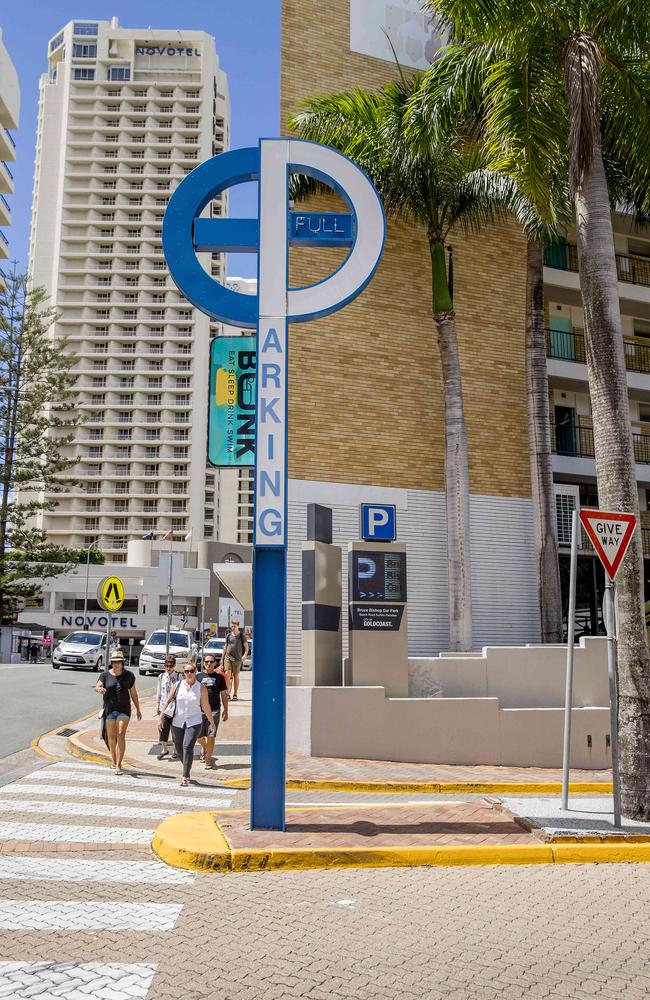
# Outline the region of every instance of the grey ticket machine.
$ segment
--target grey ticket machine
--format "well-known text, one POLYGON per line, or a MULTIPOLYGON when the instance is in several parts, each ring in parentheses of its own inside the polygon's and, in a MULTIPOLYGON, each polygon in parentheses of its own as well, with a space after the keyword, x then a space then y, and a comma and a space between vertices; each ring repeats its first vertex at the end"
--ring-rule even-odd
POLYGON ((408 643, 406 549, 404 544, 358 541, 348 545, 349 635, 349 653, 351 665, 351 682, 353 686, 384 686, 387 695, 398 697, 408 696, 408 643))

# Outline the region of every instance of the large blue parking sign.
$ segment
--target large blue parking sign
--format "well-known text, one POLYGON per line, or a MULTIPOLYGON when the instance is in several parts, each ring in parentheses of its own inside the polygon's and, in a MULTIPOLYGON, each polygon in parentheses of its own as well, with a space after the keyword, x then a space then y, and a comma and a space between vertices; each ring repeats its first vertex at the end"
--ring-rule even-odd
POLYGON ((163 246, 170 273, 181 292, 197 308, 220 322, 256 331, 255 469, 253 595, 253 626, 255 645, 252 709, 251 827, 283 830, 285 819, 285 739, 287 524, 288 325, 329 315, 352 301, 370 281, 380 260, 385 234, 384 210, 374 186, 357 165, 334 149, 300 139, 261 139, 258 146, 225 152, 200 164, 181 182, 169 201, 163 224, 163 246), (196 254, 239 251, 258 253, 258 290, 256 296, 237 293, 216 282, 202 265, 196 254), (327 278, 297 289, 289 285, 288 250, 290 246, 335 246, 350 250, 341 266, 327 278), (292 174, 307 176, 334 189, 348 206, 349 213, 294 212, 289 188, 292 174), (259 212, 256 220, 207 217, 211 200, 227 188, 250 181, 259 182, 259 212))
POLYGON ((361 536, 363 541, 396 541, 396 509, 395 505, 368 504, 360 505, 361 523, 361 536))

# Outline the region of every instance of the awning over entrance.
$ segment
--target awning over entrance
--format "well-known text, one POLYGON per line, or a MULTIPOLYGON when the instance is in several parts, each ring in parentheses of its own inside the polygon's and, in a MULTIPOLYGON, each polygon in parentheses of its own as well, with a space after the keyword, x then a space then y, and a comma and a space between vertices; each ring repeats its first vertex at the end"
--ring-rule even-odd
POLYGON ((245 611, 251 611, 253 607, 252 584, 252 563, 215 563, 213 567, 213 571, 221 583, 225 586, 232 596, 245 611))

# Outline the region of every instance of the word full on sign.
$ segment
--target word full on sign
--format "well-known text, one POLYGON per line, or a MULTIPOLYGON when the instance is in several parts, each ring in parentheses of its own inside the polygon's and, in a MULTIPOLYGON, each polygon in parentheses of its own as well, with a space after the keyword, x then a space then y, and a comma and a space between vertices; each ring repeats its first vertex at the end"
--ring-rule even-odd
POLYGON ((623 558, 628 548, 636 526, 636 517, 632 514, 582 509, 580 513, 580 520, 584 529, 591 540, 598 555, 610 579, 614 580, 623 558))

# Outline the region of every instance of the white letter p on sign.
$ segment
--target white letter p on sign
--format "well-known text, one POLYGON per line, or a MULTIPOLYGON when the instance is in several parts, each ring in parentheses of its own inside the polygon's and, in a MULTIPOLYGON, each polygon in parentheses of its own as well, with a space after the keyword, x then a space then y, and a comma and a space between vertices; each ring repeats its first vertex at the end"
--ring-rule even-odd
POLYGON ((387 524, 389 519, 387 510, 379 508, 371 508, 369 511, 369 521, 370 535, 375 534, 376 529, 387 524))

